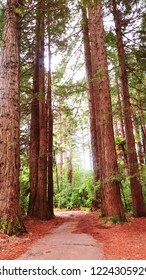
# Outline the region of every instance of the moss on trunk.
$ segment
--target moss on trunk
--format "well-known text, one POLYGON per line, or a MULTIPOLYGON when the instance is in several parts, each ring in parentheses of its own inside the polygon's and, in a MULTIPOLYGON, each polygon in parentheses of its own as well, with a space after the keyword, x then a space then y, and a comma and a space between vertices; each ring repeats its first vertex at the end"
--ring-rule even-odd
POLYGON ((1 218, 0 223, 0 228, 1 232, 10 236, 15 235, 19 236, 20 235, 26 232, 27 232, 25 226, 24 226, 21 218, 20 217, 16 217, 15 219, 7 217, 3 218, 1 218))

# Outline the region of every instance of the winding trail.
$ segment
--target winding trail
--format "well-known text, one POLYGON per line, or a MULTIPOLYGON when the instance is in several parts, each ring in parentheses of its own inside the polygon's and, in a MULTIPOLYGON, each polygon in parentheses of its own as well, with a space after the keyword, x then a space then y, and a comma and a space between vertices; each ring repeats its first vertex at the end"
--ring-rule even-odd
MULTIPOLYGON (((93 238, 89 235, 84 233, 79 234, 75 233, 76 227, 77 222, 75 221, 74 217, 82 215, 86 215, 84 211, 70 211, 68 212, 65 211, 60 214, 66 216, 70 218, 69 220, 64 222, 62 225, 55 229, 49 234, 47 234, 43 237, 36 241, 25 254, 21 255, 19 259, 24 260, 95 260, 103 258, 103 253, 102 246, 93 238)), ((60 215, 58 212, 56 215, 60 215)))

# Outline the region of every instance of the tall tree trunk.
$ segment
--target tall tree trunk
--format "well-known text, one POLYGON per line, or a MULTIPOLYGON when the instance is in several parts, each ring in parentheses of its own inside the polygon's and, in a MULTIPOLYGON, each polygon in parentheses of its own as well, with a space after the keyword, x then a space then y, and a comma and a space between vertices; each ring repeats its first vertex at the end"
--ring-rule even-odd
POLYGON ((32 179, 32 175, 36 177, 29 182, 33 183, 31 186, 31 192, 29 210, 29 214, 33 216, 37 217, 43 220, 48 218, 48 210, 47 187, 47 114, 45 100, 45 81, 44 76, 45 78, 44 57, 44 0, 38 2, 37 10, 36 27, 36 55, 34 71, 34 88, 32 108, 31 133, 31 147, 30 151, 33 158, 33 152, 34 154, 34 161, 32 158, 30 168, 32 168, 30 173, 32 179), (36 124, 36 128, 32 125, 36 124), (35 136, 38 139, 34 139, 35 136), (35 172, 33 175, 33 169, 35 172))
POLYGON ((82 139, 82 148, 83 162, 83 169, 85 172, 86 168, 86 163, 85 150, 85 143, 84 134, 84 130, 83 123, 81 127, 82 139))
POLYGON ((45 77, 44 56, 44 50, 45 52, 44 45, 44 0, 38 2, 38 22, 40 27, 39 38, 39 97, 38 95, 39 101, 39 129, 40 133, 39 142, 39 149, 38 170, 38 189, 36 203, 36 211, 37 217, 43 220, 47 219, 48 217, 48 209, 47 188, 47 115, 45 99, 45 77))
MULTIPOLYGON (((29 201, 28 214, 31 216, 35 215, 34 214, 34 209, 36 201, 37 194, 38 188, 38 168, 39 150, 39 146, 40 138, 39 140, 40 135, 39 122, 39 102, 38 98, 39 86, 39 57, 38 40, 36 40, 36 45, 37 47, 35 57, 34 65, 33 84, 33 92, 31 108, 31 117, 30 138, 30 197, 29 201)), ((37 38, 39 30, 36 30, 37 38)), ((38 26, 35 28, 38 29, 38 26)))
POLYGON ((60 180, 62 183, 63 168, 63 155, 62 146, 63 142, 62 129, 62 121, 61 112, 59 112, 59 123, 60 121, 59 126, 59 142, 60 146, 59 155, 59 172, 60 180))
POLYGON ((126 135, 127 152, 129 168, 130 180, 131 191, 132 197, 133 210, 134 216, 138 217, 142 216, 146 214, 145 209, 144 200, 142 192, 142 187, 140 182, 139 173, 138 163, 137 158, 135 146, 135 141, 134 137, 132 121, 131 114, 131 108, 129 91, 128 84, 128 78, 126 69, 125 56, 125 52, 123 42, 121 25, 120 12, 117 7, 116 1, 112 0, 113 10, 114 19, 116 28, 117 42, 118 55, 119 59, 120 74, 122 89, 122 94, 124 110, 124 116, 126 135))
POLYGON ((55 150, 54 152, 54 162, 56 177, 56 183, 58 193, 60 190, 59 179, 58 172, 58 168, 56 159, 55 150))
POLYGON ((145 125, 141 125, 142 137, 143 141, 143 145, 144 157, 145 165, 146 163, 146 130, 144 126, 145 125))
POLYGON ((140 94, 140 93, 139 89, 137 92, 138 96, 138 101, 140 109, 140 119, 141 127, 140 129, 142 137, 142 141, 143 155, 143 160, 145 164, 146 162, 146 127, 145 122, 144 113, 142 109, 142 102, 140 94))
POLYGON ((49 32, 49 37, 48 52, 49 62, 48 81, 48 87, 47 102, 48 120, 48 203, 49 213, 49 217, 51 220, 54 216, 53 199, 54 186, 53 181, 53 116, 52 101, 52 97, 51 78, 51 57, 50 38, 50 34, 49 32))
POLYGON ((117 121, 115 121, 113 127, 114 125, 114 134, 115 136, 119 136, 119 130, 117 121))
POLYGON ((20 49, 19 47, 20 43, 20 17, 18 12, 17 14, 17 9, 21 9, 21 1, 9 0, 6 5, 5 22, 3 36, 3 44, 1 52, 0 63, 1 67, 0 68, 0 229, 8 235, 24 233, 25 229, 20 217, 20 207, 19 202, 20 192, 19 179, 20 157, 19 129, 20 123, 20 117, 19 94, 20 93, 19 86, 19 75, 20 59, 19 55, 20 49))
POLYGON ((72 156, 72 141, 70 136, 69 145, 70 145, 69 148, 70 148, 69 152, 68 165, 68 180, 71 186, 72 184, 73 175, 73 171, 72 156))
POLYGON ((93 162, 94 182, 95 186, 99 178, 99 161, 98 157, 97 140, 97 130, 96 125, 95 108, 94 97, 93 78, 92 70, 91 57, 91 53, 90 44, 89 31, 88 20, 87 16, 86 7, 84 6, 82 6, 82 25, 83 37, 84 47, 85 59, 86 71, 88 82, 88 91, 89 107, 90 123, 91 143, 92 154, 93 162))
MULTIPOLYGON (((40 23, 40 31, 41 29, 40 37, 40 41, 39 72, 39 118, 40 136, 39 151, 38 172, 38 198, 39 208, 38 215, 40 219, 47 219, 48 215, 48 209, 47 207, 48 203, 46 190, 47 192, 47 114, 45 100, 45 78, 44 57, 44 33, 43 35, 44 29, 44 23, 43 14, 42 16, 42 20, 40 23)), ((42 10, 42 14, 44 12, 43 8, 42 10)), ((42 9, 42 4, 41 7, 42 9)))
MULTIPOLYGON (((122 103, 121 98, 121 93, 119 87, 119 82, 117 78, 118 77, 115 77, 116 79, 117 92, 118 98, 118 104, 119 114, 120 124, 121 136, 124 140, 125 138, 125 129, 123 117, 122 103)), ((123 159, 125 166, 124 165, 125 169, 125 173, 128 177, 128 175, 127 169, 128 165, 127 152, 125 148, 123 143, 122 142, 121 146, 123 153, 123 159)))
POLYGON ((139 125, 138 120, 137 122, 136 112, 133 112, 133 121, 135 133, 137 140, 137 149, 139 162, 142 166, 144 163, 143 155, 142 151, 142 147, 140 134, 139 125))
MULTIPOLYGON (((97 145, 96 149, 98 161, 98 181, 100 178, 100 187, 101 187, 102 178, 100 177, 104 174, 99 171, 101 170, 101 166, 104 166, 104 163, 102 161, 103 159, 101 149, 101 135, 99 113, 99 102, 98 98, 99 92, 97 74, 98 65, 97 56, 97 41, 94 23, 94 9, 92 1, 89 1, 88 8, 88 14, 89 16, 88 20, 89 24, 90 44, 91 64, 92 68, 91 70, 92 78, 93 93, 92 94, 93 98, 93 102, 95 110, 95 114, 96 132, 96 136, 97 141, 96 145, 97 145)), ((99 202, 98 204, 99 198, 99 191, 95 192, 93 202, 93 206, 97 207, 98 209, 99 205, 99 202)), ((101 208, 103 216, 104 215, 106 215, 105 210, 106 206, 105 205, 104 197, 102 194, 102 203, 101 208)), ((102 188, 100 188, 100 198, 102 192, 102 188)), ((91 144, 92 146, 92 141, 91 144)))
POLYGON ((106 52, 105 48, 104 33, 103 18, 101 2, 100 1, 92 3, 92 10, 94 7, 94 25, 96 37, 97 59, 97 65, 96 72, 98 91, 96 97, 99 101, 97 103, 99 107, 98 112, 99 116, 98 117, 100 132, 101 137, 100 138, 101 143, 100 146, 101 149, 100 154, 100 175, 102 195, 102 201, 103 205, 102 210, 104 215, 108 217, 113 216, 117 216, 120 220, 125 220, 125 218, 120 192, 120 186, 118 172, 117 160, 114 141, 113 123, 112 116, 112 111, 108 73, 107 64, 106 52))
POLYGON ((120 125, 121 134, 122 138, 125 138, 125 131, 124 127, 123 114, 122 108, 121 99, 120 93, 118 80, 117 77, 115 77, 116 81, 117 90, 118 100, 118 107, 119 111, 120 125))

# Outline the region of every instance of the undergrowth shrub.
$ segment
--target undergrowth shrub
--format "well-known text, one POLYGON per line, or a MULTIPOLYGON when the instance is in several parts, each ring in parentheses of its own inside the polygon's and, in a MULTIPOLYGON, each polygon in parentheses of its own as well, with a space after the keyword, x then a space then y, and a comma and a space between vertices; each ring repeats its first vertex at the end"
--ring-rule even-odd
POLYGON ((30 188, 29 177, 29 168, 27 167, 23 167, 23 168, 20 173, 20 204, 21 208, 24 213, 27 213, 29 201, 29 192, 30 188))
POLYGON ((128 212, 132 211, 132 202, 130 186, 130 179, 127 175, 127 167, 125 167, 123 160, 119 160, 118 163, 119 170, 120 174, 121 192, 122 201, 126 212, 128 212))
POLYGON ((94 188, 92 175, 88 173, 85 174, 81 171, 77 170, 74 174, 72 184, 67 183, 67 184, 63 185, 67 182, 66 181, 63 177, 61 184, 61 188, 59 192, 58 190, 55 191, 54 202, 55 207, 71 209, 81 207, 90 207, 90 205, 92 201, 94 193, 94 188))

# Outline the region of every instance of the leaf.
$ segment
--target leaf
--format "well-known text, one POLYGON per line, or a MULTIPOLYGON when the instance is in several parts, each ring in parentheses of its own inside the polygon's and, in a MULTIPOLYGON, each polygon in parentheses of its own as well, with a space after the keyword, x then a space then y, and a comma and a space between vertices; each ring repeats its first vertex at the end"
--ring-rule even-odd
POLYGON ((19 8, 15 8, 15 13, 20 15, 21 13, 21 9, 19 8))

